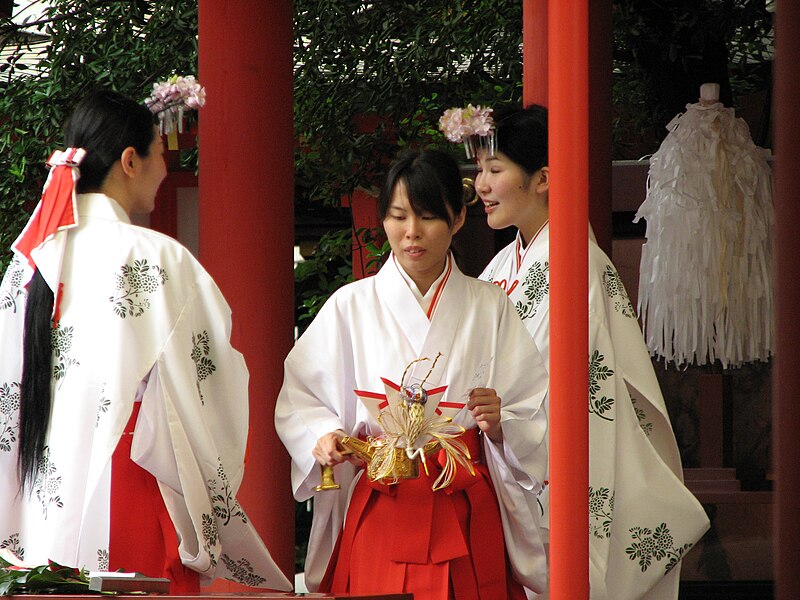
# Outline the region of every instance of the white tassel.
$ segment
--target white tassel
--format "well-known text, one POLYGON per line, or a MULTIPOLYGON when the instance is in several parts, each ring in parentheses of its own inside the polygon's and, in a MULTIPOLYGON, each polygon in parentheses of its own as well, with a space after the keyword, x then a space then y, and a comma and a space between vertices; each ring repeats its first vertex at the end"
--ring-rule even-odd
POLYGON ((686 112, 675 117, 667 126, 669 133, 658 151, 651 157, 646 197, 634 220, 647 219, 647 239, 642 249, 638 307, 650 353, 679 365, 693 363, 700 365, 719 360, 724 367, 739 366, 745 362, 767 360, 773 353, 773 304, 771 234, 773 219, 771 170, 766 159, 769 152, 754 145, 746 123, 721 104, 688 104, 686 112))

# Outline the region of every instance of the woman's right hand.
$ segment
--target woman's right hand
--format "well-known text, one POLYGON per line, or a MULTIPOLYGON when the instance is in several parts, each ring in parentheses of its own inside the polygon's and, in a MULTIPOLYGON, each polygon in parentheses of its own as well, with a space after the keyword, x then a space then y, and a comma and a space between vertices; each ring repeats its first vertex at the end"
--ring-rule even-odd
POLYGON ((346 436, 344 430, 336 430, 322 436, 317 442, 315 446, 312 450, 312 455, 319 464, 326 466, 334 466, 339 464, 348 459, 347 455, 343 453, 344 449, 339 441, 346 436))

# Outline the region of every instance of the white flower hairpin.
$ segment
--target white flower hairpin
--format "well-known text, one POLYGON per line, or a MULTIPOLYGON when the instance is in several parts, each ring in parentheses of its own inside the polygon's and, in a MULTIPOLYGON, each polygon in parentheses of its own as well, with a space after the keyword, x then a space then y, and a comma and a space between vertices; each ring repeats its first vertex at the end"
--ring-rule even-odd
POLYGON ((184 111, 200 109, 205 103, 206 95, 205 88, 201 86, 194 76, 184 76, 174 75, 165 81, 154 83, 151 95, 145 102, 146 106, 159 117, 160 133, 168 135, 172 133, 177 129, 179 133, 183 132, 184 111))
POLYGON ((492 115, 493 109, 476 105, 469 104, 464 108, 453 108, 447 109, 439 120, 439 128, 448 140, 457 143, 463 143, 467 158, 472 159, 476 157, 478 152, 485 151, 491 156, 496 152, 496 132, 492 115))

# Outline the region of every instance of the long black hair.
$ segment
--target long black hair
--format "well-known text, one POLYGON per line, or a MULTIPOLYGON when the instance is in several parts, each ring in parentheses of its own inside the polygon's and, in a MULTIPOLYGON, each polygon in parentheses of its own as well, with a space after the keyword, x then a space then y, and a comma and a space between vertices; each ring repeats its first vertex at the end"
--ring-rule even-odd
MULTIPOLYGON (((52 358, 53 313, 54 294, 37 269, 28 285, 23 338, 23 364, 20 394, 20 428, 18 462, 18 474, 20 490, 30 490, 36 480, 43 457, 52 404, 51 388, 53 371, 52 358)), ((133 147, 140 156, 147 156, 154 136, 154 116, 146 107, 120 94, 107 90, 98 90, 84 97, 76 106, 65 127, 66 147, 84 148, 86 154, 80 165, 80 178, 76 186, 79 193, 100 190, 111 168, 127 147, 133 147)))
POLYGON ((404 183, 412 209, 417 214, 428 212, 441 218, 451 225, 455 216, 459 215, 464 206, 464 194, 461 175, 457 163, 450 155, 438 150, 429 149, 411 151, 402 155, 391 165, 379 195, 379 214, 381 221, 386 218, 395 188, 400 180, 404 183))

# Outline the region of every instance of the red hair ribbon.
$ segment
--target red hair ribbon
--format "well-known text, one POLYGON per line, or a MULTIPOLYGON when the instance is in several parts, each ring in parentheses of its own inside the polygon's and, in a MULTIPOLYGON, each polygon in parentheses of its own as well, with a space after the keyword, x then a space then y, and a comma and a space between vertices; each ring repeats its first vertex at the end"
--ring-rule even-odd
MULTIPOLYGON (((25 228, 12 246, 13 250, 26 258, 31 268, 35 269, 37 266, 32 256, 33 251, 58 232, 77 225, 77 214, 75 208, 75 182, 79 177, 78 166, 87 152, 80 148, 68 148, 64 151, 56 150, 47 161, 50 171, 44 186, 41 199, 25 228)), ((51 287, 57 287, 54 282, 47 280, 51 287)), ((54 308, 54 314, 59 313, 57 304, 54 308)), ((61 295, 55 288, 59 300, 61 295)))

